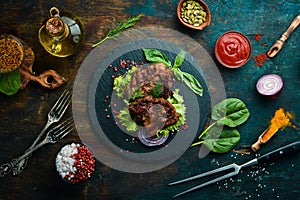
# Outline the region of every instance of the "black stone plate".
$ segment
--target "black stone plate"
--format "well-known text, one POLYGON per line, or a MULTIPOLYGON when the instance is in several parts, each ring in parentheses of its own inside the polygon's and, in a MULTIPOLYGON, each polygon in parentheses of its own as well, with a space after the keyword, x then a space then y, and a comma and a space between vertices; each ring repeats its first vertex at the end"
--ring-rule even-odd
POLYGON ((203 97, 195 95, 183 82, 175 81, 173 88, 178 88, 185 101, 187 109, 186 116, 186 121, 188 126, 187 130, 180 129, 178 132, 169 137, 165 145, 154 147, 145 146, 136 139, 124 132, 124 128, 117 124, 112 110, 116 110, 124 106, 121 100, 114 97, 113 92, 113 80, 112 76, 123 75, 127 72, 127 68, 121 69, 120 64, 120 60, 133 61, 138 64, 152 64, 146 62, 143 52, 143 48, 156 49, 162 51, 169 59, 173 64, 176 56, 182 49, 178 46, 172 43, 163 40, 150 38, 146 39, 134 40, 123 44, 112 51, 97 66, 92 78, 89 83, 88 98, 88 110, 91 124, 95 132, 102 142, 106 143, 118 153, 126 152, 131 154, 123 154, 128 158, 149 161, 153 159, 161 160, 170 158, 181 153, 187 149, 199 133, 204 127, 210 112, 210 94, 200 66, 188 52, 186 52, 184 64, 179 68, 183 71, 194 75, 203 87, 203 97), (113 71, 115 66, 118 68, 117 72, 113 71), (109 106, 112 100, 113 106, 109 106), (142 153, 142 158, 138 155, 142 153), (113 108, 116 103, 117 107, 113 108))

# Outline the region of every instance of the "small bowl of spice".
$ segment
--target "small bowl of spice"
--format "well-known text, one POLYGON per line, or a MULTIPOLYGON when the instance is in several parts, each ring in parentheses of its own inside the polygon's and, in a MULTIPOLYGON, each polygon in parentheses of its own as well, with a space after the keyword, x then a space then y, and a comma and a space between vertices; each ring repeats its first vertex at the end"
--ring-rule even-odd
POLYGON ((92 152, 89 149, 89 148, 84 145, 80 143, 70 143, 72 144, 68 144, 61 148, 61 149, 57 155, 55 165, 56 163, 56 168, 59 174, 62 178, 64 180, 70 183, 78 183, 86 180, 90 178, 95 168, 95 159, 92 152))
POLYGON ((0 73, 5 74, 3 73, 8 73, 13 71, 20 67, 22 65, 24 58, 24 46, 20 40, 12 35, 8 35, 4 34, 0 36, 0 73))
POLYGON ((246 64, 248 61, 250 57, 252 50, 251 44, 248 38, 243 34, 237 31, 228 31, 221 35, 218 39, 215 46, 215 54, 218 61, 224 66, 228 68, 238 68, 246 64))
POLYGON ((207 5, 204 1, 200 0, 180 0, 180 1, 177 8, 177 15, 181 23, 190 28, 198 30, 202 30, 202 29, 210 24, 211 17, 209 9, 207 5))

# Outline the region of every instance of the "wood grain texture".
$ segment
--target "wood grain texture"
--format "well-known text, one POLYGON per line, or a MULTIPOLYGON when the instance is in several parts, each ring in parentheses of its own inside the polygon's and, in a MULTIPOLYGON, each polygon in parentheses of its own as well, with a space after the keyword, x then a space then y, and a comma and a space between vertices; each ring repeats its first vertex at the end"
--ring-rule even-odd
MULTIPOLYGON (((14 34, 24 40, 33 50, 36 56, 33 71, 40 73, 48 69, 53 69, 70 80, 65 85, 53 91, 46 90, 35 83, 30 83, 26 89, 13 96, 0 95, 0 163, 5 162, 24 151, 31 143, 43 126, 46 120, 46 116, 53 104, 64 89, 68 88, 72 89, 76 75, 85 58, 92 50, 91 45, 103 38, 110 29, 116 25, 119 21, 140 13, 145 13, 144 17, 136 24, 135 28, 169 28, 180 32, 193 39, 205 49, 213 60, 202 58, 197 49, 187 44, 186 48, 190 49, 193 56, 205 62, 213 62, 217 67, 217 71, 221 74, 227 97, 237 97, 245 101, 251 111, 251 117, 239 130, 242 136, 238 148, 252 144, 266 127, 270 118, 279 107, 283 107, 297 115, 296 121, 299 125, 300 110, 299 105, 300 94, 299 89, 300 60, 299 49, 299 28, 292 34, 279 54, 273 59, 268 59, 262 68, 255 67, 254 61, 250 60, 245 66, 237 70, 226 69, 218 63, 214 57, 214 45, 219 35, 229 30, 239 30, 248 36, 251 42, 253 50, 253 56, 266 51, 276 41, 299 11, 300 7, 298 0, 280 0, 275 3, 271 0, 255 1, 223 0, 225 1, 206 0, 212 15, 211 25, 202 31, 195 31, 186 28, 179 23, 176 14, 177 1, 159 0, 150 1, 138 0, 110 0, 106 1, 100 0, 68 0, 62 1, 13 0, 0 2, 0 33, 14 34), (81 18, 85 26, 86 36, 84 45, 75 55, 65 58, 56 58, 47 53, 38 42, 37 32, 49 14, 49 9, 53 6, 57 6, 60 10, 72 12, 81 18), (274 100, 265 99, 257 94, 255 90, 256 80, 262 75, 267 73, 276 73, 282 76, 285 82, 285 86, 280 96, 274 100), (257 41, 252 36, 256 33, 261 33, 261 40, 257 41)), ((14 177, 10 175, 0 180, 0 200, 35 199, 169 199, 178 192, 200 183, 204 180, 168 188, 167 183, 234 162, 241 164, 256 156, 252 155, 242 155, 232 152, 220 155, 210 153, 203 159, 198 158, 199 148, 189 148, 182 157, 169 166, 157 171, 143 174, 127 173, 117 171, 97 162, 95 173, 88 182, 73 185, 62 182, 55 170, 55 155, 63 145, 75 141, 81 141, 75 130, 58 144, 45 146, 34 154, 25 170, 21 175, 14 177)), ((263 199, 295 199, 300 196, 299 179, 299 155, 291 155, 267 164, 244 170, 243 173, 230 180, 224 181, 182 197, 182 199, 244 199, 248 198, 263 199)), ((299 130, 287 128, 275 135, 273 139, 260 150, 262 154, 286 144, 300 139, 299 130)), ((203 69, 210 77, 211 93, 215 94, 217 99, 222 99, 223 94, 219 94, 218 86, 214 84, 215 72, 209 69, 203 69)), ((185 42, 185 37, 171 40, 176 44, 185 42)), ((68 109, 65 117, 72 115, 72 110, 68 109)), ((168 31, 159 36, 169 38, 168 31)))

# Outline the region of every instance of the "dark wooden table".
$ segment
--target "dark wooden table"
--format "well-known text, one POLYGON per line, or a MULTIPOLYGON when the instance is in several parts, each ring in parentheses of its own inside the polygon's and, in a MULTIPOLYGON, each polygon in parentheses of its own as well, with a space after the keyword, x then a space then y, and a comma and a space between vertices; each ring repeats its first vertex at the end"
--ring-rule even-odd
MULTIPOLYGON (((216 1, 206 0, 212 14, 211 25, 202 31, 195 31, 182 26, 177 19, 176 10, 178 1, 137 1, 131 0, 125 1, 75 1, 71 0, 61 1, 1 1, 0 12, 0 33, 9 33, 20 37, 34 50, 36 58, 33 69, 37 74, 47 69, 53 69, 69 79, 67 83, 58 89, 49 91, 34 83, 30 83, 26 89, 12 96, 0 95, 0 152, 0 163, 4 163, 25 150, 31 143, 45 123, 47 114, 54 102, 64 89, 72 89, 77 72, 86 57, 92 49, 91 45, 104 37, 107 32, 121 20, 140 13, 145 13, 144 17, 136 24, 136 28, 155 27, 169 28, 185 34, 193 39, 205 48, 215 62, 223 79, 227 97, 236 97, 242 99, 247 105, 251 113, 249 120, 239 128, 241 135, 241 140, 238 147, 252 144, 267 126, 270 119, 278 108, 282 107, 294 113, 296 117, 295 123, 300 127, 299 120, 300 113, 299 100, 300 72, 299 29, 293 33, 281 51, 275 58, 267 60, 262 67, 256 67, 253 58, 242 68, 235 70, 228 70, 216 62, 214 55, 214 45, 218 37, 223 33, 229 30, 236 30, 248 35, 253 48, 252 56, 265 52, 277 40, 300 10, 299 0, 280 0, 275 2, 271 0, 243 1, 234 0, 216 1), (44 21, 49 15, 49 10, 53 5, 64 11, 69 11, 80 17, 85 25, 86 36, 84 44, 75 55, 65 58, 54 57, 47 53, 38 42, 38 31, 44 21), (281 75, 285 82, 284 89, 278 98, 271 100, 260 97, 255 90, 255 83, 260 76, 267 73, 275 73, 281 75), (262 38, 258 41, 253 37, 259 32, 262 38)), ((84 183, 71 185, 62 181, 55 170, 55 155, 64 144, 80 141, 77 131, 73 131, 69 136, 55 144, 43 147, 33 155, 23 173, 14 177, 10 175, 0 179, 0 199, 6 200, 11 199, 169 199, 178 192, 192 186, 194 183, 173 187, 166 186, 169 182, 234 162, 239 164, 254 158, 256 154, 244 155, 233 152, 219 155, 211 153, 202 159, 198 158, 199 147, 188 149, 176 162, 162 169, 152 172, 139 174, 120 172, 98 162, 94 173, 90 180, 84 183)), ((299 180, 300 160, 299 155, 290 155, 269 163, 246 169, 239 175, 231 179, 210 186, 182 197, 182 199, 203 199, 208 198, 223 199, 295 199, 300 196, 299 180)), ((300 139, 299 129, 286 128, 275 135, 261 150, 259 155, 300 139)), ((68 109, 65 117, 72 115, 72 110, 68 109)))

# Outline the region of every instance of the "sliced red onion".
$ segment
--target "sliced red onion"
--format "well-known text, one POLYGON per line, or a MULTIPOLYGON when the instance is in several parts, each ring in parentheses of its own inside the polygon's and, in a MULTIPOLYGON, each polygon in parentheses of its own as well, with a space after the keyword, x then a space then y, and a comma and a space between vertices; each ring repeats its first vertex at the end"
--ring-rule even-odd
POLYGON ((275 74, 269 74, 263 76, 258 80, 256 85, 257 91, 261 94, 265 96, 273 97, 277 97, 280 93, 283 87, 283 81, 281 77, 275 74))
POLYGON ((168 139, 168 135, 161 134, 160 136, 146 137, 148 136, 145 130, 146 129, 140 129, 137 131, 137 135, 139 139, 141 142, 142 143, 147 146, 158 146, 162 144, 168 139))

